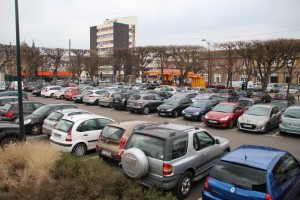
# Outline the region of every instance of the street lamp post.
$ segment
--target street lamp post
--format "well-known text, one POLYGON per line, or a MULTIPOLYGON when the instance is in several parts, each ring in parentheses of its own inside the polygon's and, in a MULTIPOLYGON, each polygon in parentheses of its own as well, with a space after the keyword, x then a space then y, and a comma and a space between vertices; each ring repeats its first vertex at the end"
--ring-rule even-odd
POLYGON ((210 47, 210 41, 205 40, 207 39, 202 39, 202 41, 205 41, 208 45, 208 86, 211 86, 211 73, 212 75, 211 68, 211 62, 210 47))

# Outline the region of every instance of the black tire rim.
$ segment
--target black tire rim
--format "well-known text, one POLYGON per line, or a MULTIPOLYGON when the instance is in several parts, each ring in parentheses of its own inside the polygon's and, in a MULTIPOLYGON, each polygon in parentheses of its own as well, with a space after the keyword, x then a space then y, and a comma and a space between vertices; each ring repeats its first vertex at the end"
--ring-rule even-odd
POLYGON ((144 107, 143 112, 146 116, 149 112, 149 109, 146 105, 146 107, 144 107))
POLYGON ((38 124, 36 124, 32 126, 32 134, 35 135, 40 134, 41 130, 41 126, 38 124))
POLYGON ((174 118, 178 117, 178 112, 175 110, 173 114, 174 118))
POLYGON ((86 149, 85 151, 85 146, 81 144, 80 145, 76 145, 73 151, 73 154, 78 157, 83 157, 81 156, 85 155, 86 149))

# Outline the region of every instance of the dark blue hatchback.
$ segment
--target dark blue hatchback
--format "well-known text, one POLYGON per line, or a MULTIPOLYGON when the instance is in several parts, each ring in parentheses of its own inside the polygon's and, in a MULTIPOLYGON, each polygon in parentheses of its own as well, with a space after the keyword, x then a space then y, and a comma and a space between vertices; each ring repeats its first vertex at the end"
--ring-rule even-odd
POLYGON ((214 106, 214 104, 212 100, 196 100, 188 107, 182 111, 182 115, 184 119, 190 119, 195 120, 204 121, 204 117, 206 113, 210 111, 214 106))
POLYGON ((218 199, 242 200, 246 199, 267 200, 283 200, 287 199, 291 200, 296 198, 300 191, 300 163, 292 155, 285 151, 269 147, 249 145, 244 145, 223 156, 215 165, 206 180, 202 193, 202 197, 204 200, 209 199, 218 199))

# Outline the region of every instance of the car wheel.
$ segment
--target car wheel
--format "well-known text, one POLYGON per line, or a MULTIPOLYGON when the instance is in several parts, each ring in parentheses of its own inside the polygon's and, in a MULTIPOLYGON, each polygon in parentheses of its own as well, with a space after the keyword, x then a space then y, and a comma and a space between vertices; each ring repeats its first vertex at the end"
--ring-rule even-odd
MULTIPOLYGON (((95 105, 99 105, 99 103, 97 99, 94 104, 95 105)), ((101 104, 101 106, 102 106, 102 105, 101 104)))
POLYGON ((51 95, 50 93, 50 98, 53 98, 53 94, 54 96, 53 92, 51 95))
POLYGON ((180 199, 185 199, 189 194, 190 193, 193 181, 193 176, 191 172, 187 171, 181 177, 178 184, 174 189, 174 194, 180 199))
POLYGON ((175 118, 179 117, 178 116, 178 111, 176 110, 174 110, 172 116, 175 118))
POLYGON ((203 114, 201 114, 199 118, 199 121, 204 122, 205 115, 203 114))
POLYGON ((150 110, 148 106, 146 106, 142 109, 144 110, 142 111, 144 115, 148 115, 150 110))
POLYGON ((87 148, 85 144, 81 143, 80 143, 76 145, 75 146, 72 151, 72 154, 76 156, 77 157, 81 157, 85 155, 87 150, 87 148))
POLYGON ((267 133, 270 129, 270 123, 269 123, 267 124, 266 124, 264 129, 264 133, 267 133))
POLYGON ((111 108, 113 108, 113 105, 111 101, 109 104, 110 109, 111 108))
POLYGON ((284 134, 286 133, 280 130, 279 129, 279 133, 282 135, 286 135, 284 134))
POLYGON ((42 128, 40 124, 33 124, 31 130, 32 135, 37 135, 41 134, 42 128))
POLYGON ((17 138, 15 137, 7 137, 3 139, 2 138, 1 145, 0 143, 2 149, 4 150, 15 145, 17 142, 17 138))
POLYGON ((234 120, 231 120, 229 123, 228 128, 232 129, 234 126, 234 120))
POLYGON ((144 152, 141 150, 137 148, 131 148, 127 150, 126 149, 122 157, 121 161, 123 170, 127 176, 134 179, 138 179, 144 177, 147 173, 149 169, 149 164, 148 159, 144 152))
POLYGON ((61 94, 60 99, 64 99, 64 96, 62 95, 61 94))

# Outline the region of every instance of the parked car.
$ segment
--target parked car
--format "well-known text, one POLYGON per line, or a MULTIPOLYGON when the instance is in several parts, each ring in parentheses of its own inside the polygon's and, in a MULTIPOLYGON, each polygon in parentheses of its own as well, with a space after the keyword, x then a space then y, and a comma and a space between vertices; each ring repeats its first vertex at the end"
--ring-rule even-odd
POLYGON ((54 93, 53 97, 56 99, 64 99, 64 95, 66 91, 68 88, 66 87, 61 87, 59 90, 54 93))
POLYGON ((162 91, 148 90, 148 93, 154 93, 158 95, 164 99, 166 99, 164 100, 168 99, 173 96, 170 92, 166 91, 162 91))
POLYGON ((219 102, 237 102, 238 99, 237 96, 229 95, 223 95, 218 98, 219 102))
POLYGON ((183 97, 190 98, 191 99, 196 97, 198 94, 199 93, 193 92, 178 92, 171 97, 172 98, 185 98, 183 97))
POLYGON ((44 89, 41 90, 41 96, 46 97, 54 98, 53 97, 55 92, 59 91, 61 88, 61 86, 45 86, 44 89))
POLYGON ((286 109, 282 115, 281 118, 279 126, 279 130, 280 134, 290 133, 295 134, 300 134, 300 106, 291 106, 286 109))
MULTIPOLYGON (((46 117, 56 110, 59 110, 69 108, 77 108, 77 106, 70 104, 49 104, 42 106, 34 111, 31 115, 24 116, 24 125, 25 133, 28 134, 37 135, 42 133, 42 125, 46 117)), ((16 118, 15 123, 19 123, 19 120, 17 119, 16 118)))
POLYGON ((257 98, 241 98, 237 100, 238 103, 243 104, 246 108, 247 109, 248 109, 252 106, 256 104, 262 104, 263 102, 261 99, 257 98))
POLYGON ((72 100, 76 103, 83 103, 83 96, 89 92, 90 91, 84 91, 82 92, 80 93, 82 94, 74 95, 72 98, 72 100))
POLYGON ((216 93, 202 93, 198 95, 193 98, 192 97, 192 101, 201 100, 212 100, 214 103, 214 105, 218 104, 219 102, 220 95, 216 93))
POLYGON ((244 130, 256 132, 262 132, 266 133, 271 129, 278 126, 279 124, 280 118, 282 114, 278 106, 270 104, 256 104, 258 105, 254 105, 247 110, 244 114, 239 117, 238 122, 238 129, 240 130, 244 130))
MULTIPOLYGON (((4 92, 0 92, 0 97, 1 97, 15 96, 13 97, 18 96, 18 91, 6 91, 4 92)), ((22 91, 22 95, 23 99, 29 100, 29 99, 28 95, 26 91, 22 91)))
MULTIPOLYGON (((9 89, 12 90, 16 90, 17 92, 18 88, 18 81, 12 81, 10 86, 9 89)), ((23 91, 24 89, 24 85, 23 81, 21 81, 22 89, 23 91)))
POLYGON ((199 94, 205 92, 205 88, 197 87, 192 87, 192 91, 193 91, 199 94))
POLYGON ((224 127, 229 128, 233 128, 237 123, 239 117, 243 114, 246 109, 243 105, 236 102, 222 102, 218 104, 217 104, 212 110, 206 114, 204 118, 204 122, 207 126, 224 127))
POLYGON ((37 84, 39 83, 37 82, 29 82, 25 85, 24 90, 28 92, 32 92, 37 84))
POLYGON ((116 122, 108 124, 104 127, 99 136, 98 140, 98 144, 96 145, 96 149, 99 156, 100 157, 105 157, 116 160, 120 160, 121 158, 121 153, 128 139, 135 130, 141 130, 148 126, 150 126, 155 124, 157 123, 143 121, 133 120, 135 121, 116 122))
POLYGON ((0 91, 6 91, 6 82, 4 81, 0 81, 0 91))
POLYGON ((0 110, 5 104, 13 102, 18 102, 18 97, 16 96, 3 96, 5 97, 0 97, 0 110))
POLYGON ((131 112, 141 112, 145 115, 149 114, 150 111, 156 111, 158 106, 164 103, 164 99, 156 94, 150 93, 148 94, 135 94, 131 95, 128 101, 127 106, 128 110, 131 112))
POLYGON ((81 115, 77 115, 65 118, 60 120, 53 130, 50 139, 50 144, 55 148, 62 151, 71 153, 78 157, 84 156, 88 150, 96 149, 97 140, 99 136, 100 131, 109 123, 113 122, 113 120, 109 118, 103 116, 97 115, 83 114, 81 115))
POLYGON ((19 125, 13 123, 5 122, 4 123, 0 123, 0 145, 2 149, 3 150, 10 146, 11 145, 13 145, 19 141, 20 132, 20 128, 19 125))
POLYGON ((113 106, 113 100, 115 92, 105 92, 101 94, 99 98, 98 103, 100 106, 104 106, 112 108, 113 106))
POLYGON ((218 88, 206 88, 205 93, 218 93, 219 89, 218 91, 218 88))
POLYGON ((120 93, 114 93, 114 96, 112 102, 112 106, 116 109, 127 110, 127 102, 130 97, 133 94, 131 93, 126 93, 128 92, 123 93, 119 92, 120 93))
POLYGON ((35 87, 32 92, 32 95, 41 96, 41 92, 44 88, 46 86, 50 84, 48 83, 43 83, 45 82, 41 83, 38 83, 35 87))
POLYGON ((212 136, 207 130, 190 126, 166 123, 147 127, 141 130, 135 130, 128 140, 125 145, 124 150, 121 154, 121 167, 125 174, 132 179, 138 180, 139 183, 146 186, 155 186, 164 190, 172 190, 179 199, 183 199, 188 197, 194 181, 199 180, 208 174, 209 170, 222 155, 230 151, 229 141, 224 138, 212 136))
POLYGON ((203 123, 205 114, 209 112, 214 106, 213 102, 210 100, 199 100, 195 101, 188 107, 182 111, 182 115, 184 119, 191 119, 201 121, 202 121, 203 123))
POLYGON ((251 97, 256 97, 262 100, 264 104, 265 103, 271 102, 272 98, 269 94, 270 93, 259 91, 257 91, 253 93, 251 97))
POLYGON ((291 94, 287 93, 289 94, 285 93, 276 93, 273 97, 274 100, 284 100, 288 101, 293 104, 295 104, 295 97, 291 94))
MULTIPOLYGON (((290 87, 289 89, 289 93, 292 94, 298 94, 299 92, 297 88, 290 87)), ((288 89, 288 86, 282 86, 279 91, 281 93, 286 93, 288 89)))
POLYGON ((233 96, 237 96, 237 94, 234 89, 221 89, 220 88, 219 93, 221 96, 226 96, 230 95, 233 96))
POLYGON ((275 105, 277 105, 282 113, 289 107, 292 106, 291 102, 284 100, 274 100, 270 102, 270 104, 275 105))
POLYGON ((83 103, 89 104, 98 105, 99 101, 98 101, 101 94, 105 92, 105 90, 101 89, 97 89, 95 90, 90 90, 85 94, 83 96, 83 103))
POLYGON ((296 198, 300 190, 300 163, 289 153, 283 150, 264 146, 247 145, 243 145, 225 155, 215 164, 205 182, 202 192, 202 200, 236 199, 287 200, 297 199, 296 198))
POLYGON ((56 124, 63 118, 77 115, 84 114, 94 114, 90 112, 85 110, 74 108, 70 108, 72 109, 64 109, 55 111, 50 114, 44 121, 42 127, 42 131, 43 133, 49 135, 47 136, 51 136, 52 131, 56 124))
POLYGON ((171 98, 165 101, 164 103, 157 107, 157 112, 159 116, 171 116, 175 118, 176 118, 183 113, 181 112, 192 104, 192 100, 190 98, 186 97, 177 98, 175 97, 171 97, 171 98))
POLYGON ((247 90, 238 90, 237 93, 237 97, 240 98, 246 98, 249 97, 247 98, 251 97, 254 91, 253 89, 249 89, 247 90))
POLYGON ((70 87, 65 91, 64 96, 64 98, 67 100, 72 100, 72 98, 73 96, 81 94, 82 90, 80 88, 76 87, 70 87))
POLYGON ((280 88, 285 85, 281 83, 269 83, 267 86, 266 91, 268 92, 275 93, 279 92, 280 88))
MULTIPOLYGON (((13 121, 17 118, 19 117, 19 106, 18 102, 12 102, 4 105, 0 111, 0 120, 5 121, 13 121)), ((33 101, 23 101, 23 114, 24 116, 29 115, 35 110, 40 107, 44 105, 44 104, 39 102, 33 101)))

